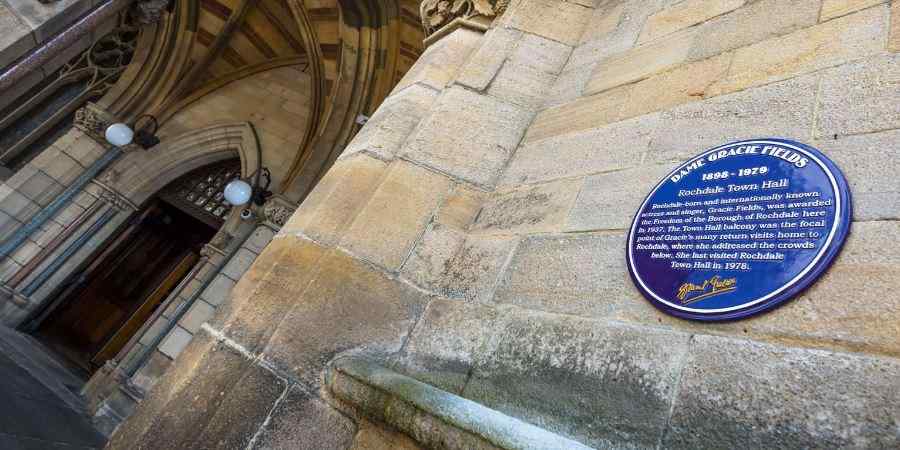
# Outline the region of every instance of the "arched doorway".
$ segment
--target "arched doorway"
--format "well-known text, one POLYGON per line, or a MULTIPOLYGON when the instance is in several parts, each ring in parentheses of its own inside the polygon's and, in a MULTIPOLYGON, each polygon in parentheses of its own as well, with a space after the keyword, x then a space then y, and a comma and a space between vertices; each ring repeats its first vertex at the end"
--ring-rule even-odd
POLYGON ((236 157, 195 169, 171 182, 148 199, 138 211, 93 256, 81 272, 73 274, 44 313, 38 316, 28 327, 38 339, 61 356, 70 367, 86 378, 128 347, 144 324, 157 315, 164 302, 188 274, 200 258, 201 248, 213 238, 230 214, 231 207, 224 202, 222 190, 227 182, 241 175, 241 161, 236 157))

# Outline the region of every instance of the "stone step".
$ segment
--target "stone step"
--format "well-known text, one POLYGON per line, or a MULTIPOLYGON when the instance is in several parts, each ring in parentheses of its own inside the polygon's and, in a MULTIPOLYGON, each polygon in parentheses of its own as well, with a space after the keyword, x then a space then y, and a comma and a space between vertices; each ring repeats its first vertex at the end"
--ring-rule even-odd
POLYGON ((29 335, 21 333, 9 328, 0 326, 0 350, 17 365, 48 389, 55 395, 69 408, 79 412, 86 412, 86 406, 83 398, 80 394, 84 381, 73 374, 53 356, 51 351, 29 335))
POLYGON ((468 449, 556 449, 585 450, 591 448, 582 444, 435 387, 390 370, 368 359, 356 357, 345 357, 334 361, 328 369, 326 380, 329 389, 337 397, 353 406, 363 415, 397 429, 412 437, 427 448, 468 449))

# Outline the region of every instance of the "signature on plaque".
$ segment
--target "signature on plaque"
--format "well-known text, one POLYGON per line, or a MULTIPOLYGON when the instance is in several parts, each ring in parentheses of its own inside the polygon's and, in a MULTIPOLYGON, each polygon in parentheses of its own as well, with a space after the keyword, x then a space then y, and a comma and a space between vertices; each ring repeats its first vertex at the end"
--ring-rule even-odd
POLYGON ((684 283, 679 287, 677 297, 683 304, 693 303, 702 299, 726 293, 731 292, 737 289, 737 283, 736 278, 723 278, 717 275, 705 280, 702 284, 684 283))

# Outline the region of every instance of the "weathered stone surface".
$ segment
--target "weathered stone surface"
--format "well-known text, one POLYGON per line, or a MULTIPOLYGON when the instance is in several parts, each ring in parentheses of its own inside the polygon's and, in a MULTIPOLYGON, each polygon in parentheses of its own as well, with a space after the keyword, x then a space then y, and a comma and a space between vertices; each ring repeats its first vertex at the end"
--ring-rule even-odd
POLYGON ((487 32, 480 47, 475 51, 460 71, 455 82, 479 91, 485 90, 522 38, 523 33, 517 30, 500 27, 495 27, 487 32))
POLYGON ((481 95, 459 87, 453 87, 444 92, 428 118, 424 119, 408 142, 405 151, 406 157, 473 183, 481 185, 491 185, 519 142, 533 114, 489 96, 481 95))
POLYGON ((516 29, 541 36, 573 47, 579 42, 583 29, 590 17, 591 9, 577 4, 560 0, 522 0, 512 4, 499 21, 500 25, 516 29))
POLYGON ((369 201, 349 227, 339 246, 350 250, 353 254, 392 270, 398 269, 407 257, 415 242, 421 235, 431 215, 449 191, 450 183, 448 178, 418 166, 402 161, 395 161, 390 167, 384 180, 374 193, 369 201))
POLYGON ((5 67, 20 57, 36 45, 34 38, 29 27, 20 20, 13 11, 5 3, 0 5, 0 37, 0 67, 5 67))
POLYGON ((512 161, 501 178, 501 186, 507 186, 539 182, 565 177, 573 177, 628 168, 639 165, 644 157, 650 142, 650 135, 658 125, 658 115, 649 115, 624 121, 580 132, 565 134, 527 143, 518 149, 512 161))
POLYGON ((736 50, 728 76, 710 88, 709 95, 718 95, 789 78, 805 73, 857 60, 883 51, 888 17, 888 7, 884 5, 865 10, 792 33, 788 35, 767 40, 736 50))
POLYGON ((615 31, 619 26, 623 19, 628 2, 604 2, 595 8, 580 40, 581 44, 606 36, 615 31))
POLYGON ((900 1, 896 0, 893 0, 891 6, 891 14, 889 36, 887 49, 892 52, 900 52, 900 1))
POLYGON ((192 338, 192 334, 180 326, 175 326, 161 342, 159 345, 159 351, 173 359, 177 358, 189 343, 192 338))
POLYGON ((627 102, 631 86, 624 86, 595 95, 585 97, 541 111, 536 117, 528 129, 525 138, 526 143, 532 142, 567 133, 572 133, 602 126, 618 120, 623 104, 627 102))
POLYGON ((630 226, 632 218, 645 197, 653 188, 673 168, 666 164, 661 165, 647 166, 621 171, 597 175, 586 178, 582 189, 575 204, 572 208, 564 231, 585 231, 626 229, 630 226))
POLYGON ((332 450, 344 450, 350 447, 357 429, 353 421, 320 400, 295 386, 288 393, 273 412, 270 419, 261 431, 254 448, 265 449, 332 450))
POLYGON ((681 361, 688 348, 688 335, 644 328, 605 324, 574 317, 520 312, 512 314, 497 327, 499 335, 490 351, 478 353, 474 373, 464 392, 465 397, 596 448, 612 448, 626 443, 642 448, 654 448, 666 423, 681 361))
POLYGON ((698 27, 698 38, 694 42, 689 54, 688 60, 695 61, 759 42, 773 37, 787 34, 799 29, 811 26, 817 23, 820 5, 819 0, 756 0, 733 12, 713 19, 698 27))
POLYGON ((638 40, 639 44, 655 40, 659 38, 703 22, 714 17, 725 14, 742 6, 746 0, 686 0, 668 8, 663 9, 649 17, 638 40))
POLYGON ((67 186, 84 171, 84 168, 80 165, 71 157, 52 146, 44 150, 30 162, 37 169, 42 171, 61 184, 67 186))
POLYGON ((260 254, 269 243, 276 233, 273 230, 264 226, 259 226, 253 231, 248 239, 243 243, 244 247, 257 254, 260 254))
POLYGON ((481 208, 484 198, 487 194, 484 192, 468 188, 462 185, 456 185, 452 191, 438 210, 435 217, 435 222, 460 230, 468 229, 481 208))
POLYGON ((222 274, 217 274, 201 295, 201 298, 213 305, 219 305, 229 298, 231 291, 235 284, 235 281, 228 277, 222 274))
POLYGON ((8 186, 9 185, 34 202, 42 206, 45 206, 54 200, 65 188, 65 187, 43 172, 35 169, 30 165, 26 165, 7 181, 8 186), (19 173, 22 173, 22 177, 19 177, 19 173))
POLYGON ((397 92, 415 83, 422 83, 440 91, 452 80, 456 77, 460 69, 470 56, 482 43, 483 35, 479 32, 463 28, 458 28, 448 35, 442 38, 427 48, 412 67, 400 81, 393 91, 397 92))
POLYGON ((425 234, 412 253, 402 272, 404 278, 446 297, 469 300, 485 300, 489 298, 496 284, 497 277, 514 245, 514 240, 508 238, 469 236, 436 222, 428 228, 425 234))
POLYGON ((675 34, 666 39, 645 44, 615 55, 598 64, 585 90, 588 95, 598 93, 622 85, 638 81, 680 64, 684 62, 696 36, 693 29, 688 29, 675 34))
POLYGON ((203 301, 198 299, 178 323, 189 332, 195 334, 200 328, 200 326, 211 318, 215 311, 215 307, 203 301))
POLYGON ((51 38, 64 27, 73 22, 80 16, 85 13, 93 6, 91 0, 62 0, 50 3, 37 3, 26 0, 10 0, 6 2, 15 12, 21 21, 30 27, 34 32, 35 39, 39 44, 51 38))
POLYGON ((629 100, 624 104, 621 112, 620 119, 632 117, 659 110, 663 110, 681 104, 700 100, 706 96, 708 88, 726 74, 730 65, 731 54, 726 54, 713 57, 702 61, 686 64, 636 83, 630 91, 629 100))
POLYGON ((900 161, 900 148, 897 144, 900 140, 900 131, 894 130, 878 133, 842 137, 837 140, 827 138, 813 142, 815 147, 821 150, 835 162, 844 174, 851 188, 853 207, 854 220, 900 220, 900 190, 893 175, 897 170, 897 161, 900 161))
POLYGON ((567 46, 554 41, 530 34, 524 34, 520 39, 517 46, 491 83, 488 93, 491 95, 527 109, 535 110, 542 105, 547 92, 554 82, 572 49, 567 46))
POLYGON ((349 350, 378 353, 399 351, 402 342, 424 309, 428 299, 419 291, 341 252, 334 251, 320 258, 318 274, 305 292, 294 300, 293 308, 286 313, 264 351, 265 357, 284 369, 292 372, 312 391, 319 384, 321 371, 336 354, 349 350))
POLYGON ((252 264, 257 256, 258 255, 245 248, 240 248, 226 264, 221 273, 233 280, 240 280, 241 277, 252 264))
POLYGON ((318 271, 318 263, 327 250, 312 242, 295 237, 281 237, 274 240, 238 285, 229 306, 229 314, 216 320, 212 325, 253 353, 261 351, 294 303, 299 300, 318 271), (255 283, 248 282, 247 278, 257 279, 255 283), (260 260, 267 267, 260 267, 260 260))
POLYGON ((437 96, 437 91, 424 85, 412 85, 405 89, 394 93, 383 102, 365 125, 345 149, 343 155, 347 155, 362 151, 368 151, 378 155, 382 158, 391 159, 397 153, 423 117, 426 117, 432 104, 437 96))
POLYGON ((896 406, 900 400, 900 364, 893 360, 780 347, 739 340, 698 335, 694 339, 681 380, 671 422, 663 446, 669 448, 896 448, 900 443, 900 435, 896 427, 900 417, 896 406))
POLYGON ((558 76, 553 84, 545 94, 545 101, 542 108, 549 108, 575 100, 581 96, 593 70, 593 65, 583 65, 563 72, 558 76))
POLYGON ((639 307, 643 308, 646 302, 635 289, 628 275, 624 258, 625 238, 623 233, 528 237, 519 244, 506 272, 502 277, 494 299, 496 303, 511 304, 525 308, 588 317, 606 317, 623 310, 639 307))
POLYGON ((881 3, 885 3, 886 0, 824 0, 821 8, 820 21, 826 21, 834 18, 843 16, 856 11, 876 5, 881 3))
POLYGON ((425 450, 409 437, 403 434, 383 426, 377 425, 367 421, 361 421, 359 425, 359 430, 353 440, 353 442, 348 448, 348 450, 425 450))
MULTIPOLYGON (((891 55, 838 67, 824 72, 821 83, 819 120, 816 126, 816 136, 824 138, 840 135, 862 133, 900 128, 900 90, 897 85, 900 81, 900 55, 891 55)), ((878 7, 866 11, 876 11, 882 8, 878 7)))
POLYGON ((17 191, 13 190, 8 185, 4 184, 0 186, 0 210, 13 217, 17 220, 24 223, 28 221, 32 216, 40 210, 40 206, 35 203, 17 191))
POLYGON ((190 444, 181 444, 185 447, 233 449, 248 448, 260 427, 266 422, 276 402, 287 389, 286 382, 258 365, 251 365, 232 388, 219 394, 224 398, 203 429, 190 444))
POLYGON ((684 105, 659 113, 658 124, 652 127, 651 144, 646 160, 650 163, 674 163, 683 161, 709 148, 736 140, 775 136, 807 141, 813 124, 817 76, 809 75, 699 102, 684 105))
POLYGON ((560 231, 567 215, 581 186, 581 180, 563 180, 555 182, 525 187, 521 189, 505 192, 500 192, 485 202, 482 211, 471 228, 474 232, 517 234, 560 231))
POLYGON ((381 182, 387 170, 387 164, 371 157, 359 155, 352 157, 338 160, 299 207, 288 222, 281 228, 280 235, 301 233, 319 242, 332 245, 338 243, 346 229, 368 201, 371 195, 381 182))
POLYGON ((501 312, 494 307, 473 303, 437 299, 430 303, 400 356, 395 359, 392 366, 399 371, 423 382, 458 395, 461 394, 470 374, 475 355, 486 350, 485 346, 491 336, 501 312))

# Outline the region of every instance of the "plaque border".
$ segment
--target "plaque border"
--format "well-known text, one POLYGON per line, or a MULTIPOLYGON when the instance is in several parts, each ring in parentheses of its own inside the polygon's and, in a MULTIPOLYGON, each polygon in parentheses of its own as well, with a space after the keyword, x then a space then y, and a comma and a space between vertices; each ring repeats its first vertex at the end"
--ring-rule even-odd
POLYGON ((686 319, 700 321, 728 321, 742 319, 777 308, 808 288, 825 273, 841 250, 849 234, 852 222, 852 203, 850 189, 842 171, 824 153, 809 145, 785 138, 758 138, 731 142, 708 149, 689 159, 671 171, 647 194, 634 215, 626 240, 626 264, 633 282, 640 292, 653 306, 667 314, 686 319), (743 304, 722 310, 709 312, 691 311, 696 308, 681 308, 669 303, 646 287, 636 272, 631 249, 638 218, 656 192, 675 173, 692 162, 709 154, 724 149, 745 144, 773 144, 787 147, 806 154, 825 171, 832 183, 835 193, 837 210, 834 218, 835 222, 822 250, 811 263, 789 282, 770 293, 743 304))

